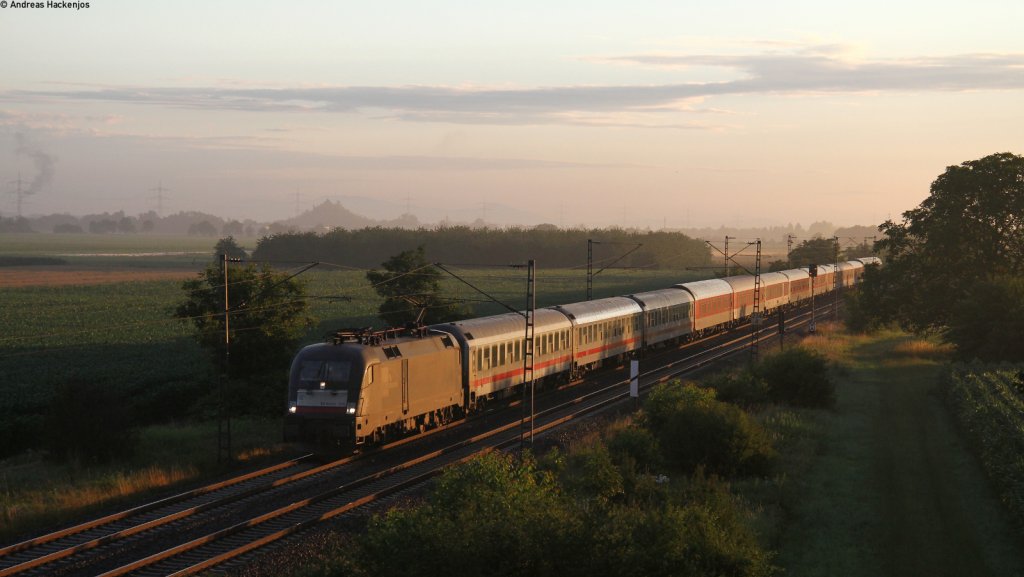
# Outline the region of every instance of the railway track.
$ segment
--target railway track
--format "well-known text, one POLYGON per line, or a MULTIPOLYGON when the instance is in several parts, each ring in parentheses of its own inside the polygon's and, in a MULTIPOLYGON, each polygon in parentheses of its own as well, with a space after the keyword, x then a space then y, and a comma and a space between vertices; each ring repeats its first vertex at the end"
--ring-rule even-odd
MULTIPOLYGON (((190 575, 252 555, 253 551, 296 535, 325 520, 335 518, 424 483, 447 467, 486 452, 520 445, 528 431, 538 436, 569 422, 629 400, 627 378, 593 387, 537 411, 532 418, 516 416, 514 408, 490 415, 487 429, 475 435, 469 430, 461 439, 403 461, 355 466, 362 459, 358 455, 318 466, 311 454, 225 481, 0 549, 0 577, 11 575, 190 575), (224 513, 233 506, 246 511, 239 521, 233 518, 242 513, 224 513), (292 501, 286 498, 296 492, 315 495, 292 501), (320 482, 307 481, 323 475, 320 482)), ((640 374, 640 390, 717 361, 749 346, 750 326, 710 339, 714 344, 640 374)), ((808 322, 808 312, 790 318, 790 327, 808 322)), ((771 338, 770 325, 762 329, 761 342, 771 338)), ((420 436, 394 443, 393 447, 424 438, 420 436)))

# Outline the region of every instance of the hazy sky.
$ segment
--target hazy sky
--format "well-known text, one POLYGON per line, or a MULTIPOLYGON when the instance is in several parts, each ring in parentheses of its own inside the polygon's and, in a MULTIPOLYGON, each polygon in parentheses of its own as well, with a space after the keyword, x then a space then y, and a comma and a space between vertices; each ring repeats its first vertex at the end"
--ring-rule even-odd
MULTIPOLYGON (((944 167, 998 152, 1024 153, 1024 3, 1019 0, 826 2, 785 0, 590 1, 366 1, 89 0, 85 8, 0 8, 0 183, 9 194, 21 174, 25 213, 120 211, 135 214, 157 208, 157 183, 165 187, 163 212, 198 209, 226 217, 270 220, 289 217, 325 199, 374 199, 403 210, 462 219, 653 227, 779 224, 828 220, 840 225, 874 224, 918 205, 944 167)), ((15 214, 14 194, 2 195, 0 213, 15 214)))

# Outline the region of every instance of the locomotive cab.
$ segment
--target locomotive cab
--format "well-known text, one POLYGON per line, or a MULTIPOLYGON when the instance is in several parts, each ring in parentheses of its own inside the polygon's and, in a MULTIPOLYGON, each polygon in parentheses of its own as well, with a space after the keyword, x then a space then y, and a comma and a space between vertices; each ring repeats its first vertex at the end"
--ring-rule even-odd
POLYGON ((306 347, 297 355, 291 366, 288 393, 288 412, 285 418, 285 441, 304 440, 323 445, 351 443, 354 439, 356 418, 362 385, 367 376, 367 359, 359 347, 342 345, 319 344, 306 347))
POLYGON ((373 332, 368 329, 340 331, 332 342, 307 346, 299 352, 292 364, 289 383, 288 410, 285 421, 285 440, 307 442, 319 447, 336 446, 345 449, 367 443, 378 444, 392 438, 446 424, 459 415, 464 398, 459 345, 450 335, 434 333, 423 329, 395 329, 373 332))

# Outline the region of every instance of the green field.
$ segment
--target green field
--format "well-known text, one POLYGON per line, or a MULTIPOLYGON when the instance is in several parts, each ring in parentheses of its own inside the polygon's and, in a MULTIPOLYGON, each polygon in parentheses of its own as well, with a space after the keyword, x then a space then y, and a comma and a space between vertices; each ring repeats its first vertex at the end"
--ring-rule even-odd
MULTIPOLYGON (((64 265, 0 267, 0 356, 0 438, 11 455, 38 435, 40 419, 56 386, 66 381, 95 381, 113 389, 137 410, 142 423, 186 417, 188 399, 202 394, 214 377, 206 357, 192 338, 192 326, 172 317, 174 308, 184 297, 180 281, 211 262, 215 239, 134 235, 2 235, 0 256, 60 257, 68 262, 64 265), (104 271, 119 271, 118 282, 77 280, 104 271), (32 282, 44 270, 58 275, 59 282, 32 282), (178 278, 153 280, 157 275, 176 271, 178 278), (36 286, 16 286, 15 280, 36 286)), ((336 329, 349 327, 384 326, 375 314, 381 300, 366 280, 364 271, 321 265, 297 277, 306 284, 306 296, 314 322, 302 344, 320 341, 336 329)), ((479 316, 507 311, 479 291, 517 310, 525 307, 526 272, 499 266, 454 270, 465 282, 446 275, 441 285, 445 294, 464 301, 479 316)), ((660 288, 697 277, 693 272, 609 269, 594 278, 594 296, 601 297, 660 288)), ((537 305, 542 306, 585 300, 586 274, 580 269, 537 270, 537 305)), ((296 263, 283 263, 278 270, 295 272, 302 266, 296 263)), ((256 242, 243 240, 243 246, 252 249, 256 242)), ((287 367, 281 367, 282 391, 287 367)))

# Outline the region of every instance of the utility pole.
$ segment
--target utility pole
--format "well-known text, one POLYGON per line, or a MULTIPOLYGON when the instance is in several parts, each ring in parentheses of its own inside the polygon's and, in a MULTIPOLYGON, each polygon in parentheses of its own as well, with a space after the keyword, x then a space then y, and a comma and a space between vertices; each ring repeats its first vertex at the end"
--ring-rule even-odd
POLYGON ((787 264, 789 264, 794 239, 796 238, 795 235, 787 234, 787 264))
POLYGON ((534 368, 534 347, 536 300, 536 292, 535 288, 536 270, 535 260, 531 259, 528 262, 527 295, 526 305, 524 346, 523 353, 523 397, 522 408, 523 414, 521 422, 521 447, 525 447, 526 431, 526 417, 525 412, 526 408, 527 382, 529 390, 529 442, 532 448, 534 439, 535 391, 534 368))
POLYGON ((230 316, 229 295, 229 285, 228 264, 231 260, 226 252, 224 254, 222 263, 224 275, 224 294, 225 298, 224 309, 225 343, 225 358, 224 375, 221 381, 220 390, 220 403, 218 419, 218 450, 217 459, 218 463, 226 462, 232 460, 231 439, 231 423, 227 395, 230 378, 230 339, 229 320, 230 316))
POLYGON ((754 299, 752 316, 751 317, 752 331, 750 351, 750 363, 752 367, 755 364, 758 358, 759 335, 761 323, 761 311, 760 307, 761 297, 761 281, 760 277, 761 269, 761 239, 759 238, 753 243, 747 244, 756 244, 754 284, 754 299))
POLYGON ((593 278, 605 270, 623 259, 643 246, 643 243, 637 243, 629 250, 618 257, 596 272, 593 272, 593 244, 631 244, 633 243, 611 242, 604 243, 588 239, 587 260, 587 280, 586 301, 592 300, 592 292, 593 278))
POLYGON ((811 310, 811 318, 808 330, 811 334, 816 332, 815 308, 814 299, 816 288, 817 264, 811 263, 808 268, 811 292, 810 300, 811 310))
POLYGON ((833 317, 833 321, 838 323, 839 292, 842 286, 841 272, 839 268, 839 238, 837 236, 833 238, 834 242, 834 282, 833 317))
POLYGON ((730 276, 730 269, 729 260, 730 262, 729 253, 729 239, 734 239, 737 237, 731 237, 726 234, 724 245, 724 259, 725 275, 726 277, 730 276))
POLYGON ((588 301, 592 300, 593 270, 593 244, 596 242, 591 239, 588 239, 587 252, 587 272, 586 295, 586 300, 588 301))

